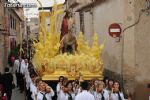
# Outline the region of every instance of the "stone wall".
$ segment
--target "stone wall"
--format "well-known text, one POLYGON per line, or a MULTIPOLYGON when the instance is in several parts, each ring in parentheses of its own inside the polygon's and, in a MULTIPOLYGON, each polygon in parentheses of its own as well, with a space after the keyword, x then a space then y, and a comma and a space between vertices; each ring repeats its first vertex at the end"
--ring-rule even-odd
POLYGON ((113 72, 117 72, 115 73, 121 74, 121 69, 122 59, 121 55, 122 57, 122 38, 120 42, 116 42, 115 40, 116 39, 109 36, 108 31, 109 25, 113 23, 117 23, 122 24, 123 22, 123 10, 121 6, 122 6, 122 1, 120 0, 105 0, 104 2, 100 2, 100 3, 94 6, 93 11, 94 18, 93 19, 94 26, 94 30, 97 34, 98 33, 99 40, 99 44, 104 43, 105 47, 105 48, 102 55, 102 59, 104 60, 104 64, 105 68, 111 70, 113 72))
MULTIPOLYGON (((150 79, 149 75, 150 69, 149 64, 150 66, 150 33, 149 35, 150 27, 149 29, 150 23, 150 14, 149 16, 147 12, 143 13, 140 19, 139 23, 135 24, 137 22, 140 10, 146 8, 146 0, 101 0, 103 1, 97 3, 88 11, 84 9, 83 10, 85 15, 89 14, 92 10, 92 21, 91 23, 91 18, 87 15, 84 20, 85 27, 86 26, 84 35, 85 35, 91 43, 92 36, 92 30, 97 33, 98 33, 99 40, 99 44, 103 43, 105 44, 105 48, 102 55, 102 60, 103 58, 105 70, 104 75, 118 80, 122 80, 123 79, 124 88, 125 92, 128 91, 132 93, 133 99, 134 100, 148 100, 148 92, 147 83, 150 83, 150 79), (122 36, 120 40, 120 42, 116 42, 114 38, 110 37, 108 33, 108 28, 111 23, 119 23, 124 31, 124 29, 126 29, 122 34, 122 36), (128 28, 126 28, 130 26, 133 25, 132 27, 128 28), (93 26, 90 26, 92 22, 93 26)), ((75 30, 79 31, 80 19, 79 14, 76 14, 76 22, 77 29, 75 30)))
POLYGON ((4 64, 4 59, 3 61, 4 55, 4 37, 5 36, 1 35, 3 33, 0 32, 0 72, 4 72, 3 71, 4 66, 3 68, 4 64))
MULTIPOLYGON (((150 27, 149 29, 150 23, 150 14, 149 16, 148 12, 144 12, 146 13, 143 13, 138 24, 135 27, 135 68, 137 72, 136 75, 136 82, 137 82, 136 86, 135 90, 136 88, 136 96, 137 100, 148 100, 148 91, 147 84, 150 83, 150 76, 149 78, 150 70, 150 27)), ((139 12, 141 9, 145 9, 146 7, 146 1, 144 0, 136 0, 135 4, 135 8, 134 12, 135 14, 135 18, 138 19, 139 12)))
MULTIPOLYGON (((123 5, 123 13, 124 11, 123 16, 124 16, 123 20, 124 18, 123 27, 125 29, 123 33, 122 32, 123 36, 123 39, 122 37, 123 43, 122 55, 123 59, 122 66, 124 85, 124 90, 125 92, 129 91, 133 96, 133 97, 135 97, 135 93, 134 95, 135 89, 135 82, 136 84, 135 79, 135 28, 134 26, 130 28, 127 29, 126 28, 135 23, 134 6, 135 2, 132 0, 124 0, 123 5)), ((133 98, 133 99, 134 100, 135 98, 133 98)))

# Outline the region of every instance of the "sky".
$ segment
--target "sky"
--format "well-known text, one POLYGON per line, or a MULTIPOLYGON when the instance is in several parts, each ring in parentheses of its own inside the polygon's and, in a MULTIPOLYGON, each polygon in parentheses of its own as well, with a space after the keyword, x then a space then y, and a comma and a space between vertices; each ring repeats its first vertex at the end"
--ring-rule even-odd
MULTIPOLYGON (((26 17, 30 18, 31 17, 37 17, 39 10, 38 12, 38 8, 28 8, 30 9, 25 9, 24 12, 26 17)), ((53 5, 54 4, 54 0, 39 0, 42 4, 43 7, 49 7, 53 5)), ((37 0, 16 0, 22 3, 36 3, 38 7, 40 7, 39 2, 38 4, 37 0)), ((65 2, 65 0, 56 0, 57 3, 61 3, 65 2)))

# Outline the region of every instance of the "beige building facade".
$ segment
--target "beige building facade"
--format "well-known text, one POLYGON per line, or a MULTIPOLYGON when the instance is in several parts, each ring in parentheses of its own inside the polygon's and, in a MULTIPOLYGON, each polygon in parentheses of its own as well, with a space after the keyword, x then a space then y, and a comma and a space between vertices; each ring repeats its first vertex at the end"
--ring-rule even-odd
POLYGON ((27 22, 27 26, 29 27, 29 37, 33 39, 36 39, 38 37, 39 25, 39 19, 37 18, 29 18, 31 19, 27 22))
POLYGON ((22 26, 24 18, 23 15, 24 17, 23 13, 24 14, 23 12, 23 8, 10 8, 4 7, 4 3, 8 2, 5 0, 1 0, 0 5, 0 9, 1 7, 0 12, 0 72, 3 72, 5 67, 9 66, 8 65, 8 56, 11 49, 21 40, 24 29, 23 24, 22 26))
POLYGON ((69 9, 73 12, 75 21, 76 33, 77 35, 80 31, 84 31, 85 40, 89 40, 89 44, 93 43, 92 42, 92 37, 94 32, 98 33, 99 39, 99 44, 103 43, 105 44, 105 48, 103 52, 102 57, 104 62, 105 70, 104 75, 108 77, 109 77, 123 81, 122 84, 124 87, 124 91, 127 92, 127 91, 131 92, 133 96, 133 100, 148 100, 148 91, 147 84, 150 83, 150 77, 148 76, 150 71, 150 66, 149 68, 150 62, 150 35, 149 33, 150 29, 149 27, 150 23, 150 19, 149 10, 145 10, 147 9, 147 4, 148 0, 94 0, 68 0, 66 4, 67 9, 69 9), (121 26, 123 31, 120 40, 120 42, 116 42, 116 39, 109 36, 108 31, 109 25, 113 23, 117 23, 121 26))

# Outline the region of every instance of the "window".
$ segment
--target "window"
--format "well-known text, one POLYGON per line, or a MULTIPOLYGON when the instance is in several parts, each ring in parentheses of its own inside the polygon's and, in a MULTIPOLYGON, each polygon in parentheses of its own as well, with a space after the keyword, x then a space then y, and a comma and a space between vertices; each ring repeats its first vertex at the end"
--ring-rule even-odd
POLYGON ((79 15, 80 13, 80 31, 83 32, 84 35, 84 12, 80 12, 79 15))
POLYGON ((16 19, 14 19, 14 28, 16 31, 16 19))
POLYGON ((11 16, 11 28, 15 30, 16 30, 16 19, 15 18, 11 16))
POLYGON ((15 18, 13 16, 13 29, 15 29, 15 18))
POLYGON ((12 15, 10 15, 10 22, 11 30, 13 27, 13 22, 12 15))

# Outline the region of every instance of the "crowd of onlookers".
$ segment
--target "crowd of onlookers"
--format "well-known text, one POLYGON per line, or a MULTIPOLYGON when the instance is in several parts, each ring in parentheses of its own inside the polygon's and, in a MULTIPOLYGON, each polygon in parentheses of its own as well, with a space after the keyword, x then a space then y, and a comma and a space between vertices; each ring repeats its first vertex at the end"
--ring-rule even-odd
POLYGON ((5 73, 2 75, 0 75, 0 100, 7 100, 11 100, 12 89, 16 86, 20 91, 20 93, 25 93, 26 95, 26 100, 130 100, 132 99, 129 97, 126 99, 124 97, 124 95, 121 89, 120 83, 117 81, 112 80, 114 79, 104 79, 106 80, 93 79, 88 81, 84 81, 79 78, 69 81, 66 77, 60 76, 59 79, 58 83, 53 88, 46 83, 47 82, 42 81, 42 78, 38 76, 31 61, 26 60, 28 59, 22 59, 19 55, 18 58, 14 60, 14 66, 10 68, 5 68, 5 73), (14 80, 16 77, 16 81, 14 80), (13 76, 14 74, 15 76, 15 77, 13 76))
MULTIPOLYGON (((67 77, 60 76, 59 79, 58 83, 55 88, 53 86, 53 89, 39 77, 36 73, 34 69, 34 67, 31 61, 29 61, 29 64, 27 59, 23 59, 20 57, 14 61, 13 73, 14 72, 15 72, 17 80, 16 84, 19 88, 21 93, 24 91, 25 91, 27 98, 27 100, 52 100, 53 95, 57 95, 57 98, 53 98, 53 100, 125 100, 124 95, 121 89, 120 83, 117 81, 112 80, 114 79, 107 79, 103 80, 95 79, 87 81, 84 81, 79 78, 81 77, 79 77, 76 79, 71 81, 66 78, 67 77)), ((127 99, 130 100, 129 96, 127 99)))
POLYGON ((13 67, 11 68, 5 68, 5 74, 1 75, 0 76, 0 96, 4 98, 0 99, 3 100, 11 100, 12 89, 16 86, 20 91, 20 93, 25 93, 26 95, 26 100, 131 100, 130 96, 129 98, 129 95, 127 99, 124 98, 124 95, 121 89, 121 86, 119 82, 112 79, 98 80, 100 79, 93 79, 88 81, 84 81, 80 79, 80 77, 74 80, 69 80, 65 77, 60 75, 58 83, 53 88, 46 83, 47 82, 42 81, 42 78, 38 76, 31 61, 26 60, 28 59, 22 59, 19 55, 18 59, 14 60, 13 67))
POLYGON ((120 83, 117 81, 112 80, 114 79, 109 79, 103 80, 95 79, 88 81, 80 81, 77 79, 73 81, 68 81, 66 77, 61 76, 59 79, 59 81, 56 88, 57 94, 57 100, 131 100, 131 99, 128 95, 127 99, 124 98, 124 95, 121 89, 120 83))
MULTIPOLYGON (((98 79, 94 79, 89 81, 79 81, 80 79, 69 81, 66 77, 60 76, 59 81, 55 89, 54 90, 37 75, 34 69, 32 62, 25 59, 24 60, 19 57, 18 59, 14 61, 14 66, 12 72, 16 74, 16 84, 12 79, 9 83, 15 84, 20 90, 21 94, 24 90, 25 91, 27 99, 28 100, 52 100, 53 95, 57 95, 57 100, 124 100, 124 95, 121 89, 120 83, 111 79, 110 79, 103 81, 98 79)), ((7 98, 9 98, 12 96, 4 90, 7 95, 7 98)), ((5 71, 7 75, 9 72, 8 68, 7 67, 5 71)), ((56 100, 56 98, 53 98, 53 100, 56 100)), ((9 80, 12 78, 8 77, 11 78, 7 80, 9 80)))
MULTIPOLYGON (((18 45, 16 49, 12 50, 12 51, 9 56, 8 59, 9 68, 5 68, 5 72, 4 74, 0 74, 0 100, 11 100, 12 90, 13 88, 17 87, 20 91, 20 93, 25 93, 26 95, 26 100, 125 100, 124 95, 122 91, 121 86, 119 82, 112 79, 98 80, 100 79, 94 79, 87 81, 81 81, 80 78, 71 81, 66 78, 67 77, 60 76, 57 86, 55 83, 55 87, 51 87, 39 77, 35 70, 31 60, 35 52, 34 49, 32 40, 28 41, 29 43, 28 42, 24 40, 22 44, 22 49, 24 50, 20 53, 18 53, 20 50, 20 45, 18 45), (29 44, 31 45, 26 45, 29 44), (20 55, 22 56, 17 56, 20 55)), ((128 94, 126 99, 131 100, 130 96, 128 94)))

